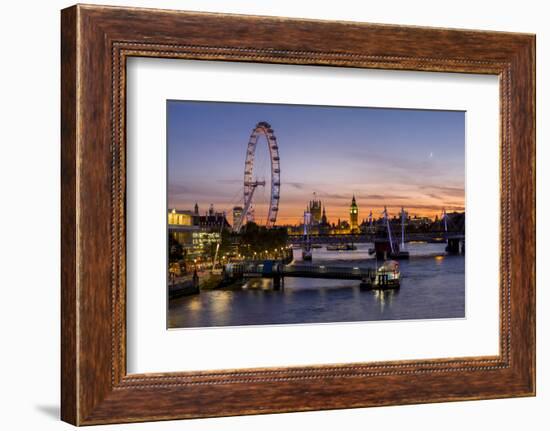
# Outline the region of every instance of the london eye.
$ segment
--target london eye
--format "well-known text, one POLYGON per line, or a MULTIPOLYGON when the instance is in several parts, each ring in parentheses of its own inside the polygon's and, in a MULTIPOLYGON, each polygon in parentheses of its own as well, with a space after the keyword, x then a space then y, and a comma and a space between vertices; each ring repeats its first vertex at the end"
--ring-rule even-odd
POLYGON ((268 200, 268 208, 265 220, 265 227, 272 227, 276 224, 280 194, 280 162, 279 151, 276 137, 270 124, 264 121, 257 123, 250 136, 247 148, 244 171, 244 204, 242 214, 239 220, 234 223, 234 230, 239 231, 246 220, 247 222, 252 221, 257 222, 255 219, 254 196, 257 188, 260 186, 265 188, 267 184, 266 180, 258 175, 256 163, 258 147, 261 141, 265 140, 267 147, 267 153, 269 158, 270 192, 268 200))

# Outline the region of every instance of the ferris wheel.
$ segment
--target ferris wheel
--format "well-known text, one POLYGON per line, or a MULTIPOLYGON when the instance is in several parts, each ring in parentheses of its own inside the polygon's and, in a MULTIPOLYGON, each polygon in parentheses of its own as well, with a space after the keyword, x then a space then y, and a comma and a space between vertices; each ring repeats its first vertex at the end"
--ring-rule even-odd
POLYGON ((256 150, 261 137, 265 137, 267 145, 270 162, 270 192, 267 215, 265 223, 265 227, 273 227, 276 222, 278 210, 280 194, 280 159, 277 141, 274 132, 269 123, 264 121, 257 123, 250 136, 247 148, 244 173, 244 205, 241 217, 234 225, 234 230, 239 231, 245 221, 255 221, 254 216, 254 205, 253 200, 254 194, 258 186, 266 187, 266 183, 265 179, 259 179, 254 170, 255 166, 256 150))

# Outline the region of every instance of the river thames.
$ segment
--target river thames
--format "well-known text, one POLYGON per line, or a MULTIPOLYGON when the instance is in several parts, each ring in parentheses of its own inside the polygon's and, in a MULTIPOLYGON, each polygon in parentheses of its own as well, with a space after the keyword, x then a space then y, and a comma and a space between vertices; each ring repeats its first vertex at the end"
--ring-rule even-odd
MULTIPOLYGON (((465 259, 463 255, 445 255, 445 244, 408 243, 406 248, 410 253, 411 259, 400 261, 401 275, 401 287, 395 290, 365 290, 360 288, 357 280, 332 280, 293 278, 286 277, 284 290, 276 291, 271 289, 272 280, 258 279, 216 290, 202 290, 201 294, 171 299, 168 308, 168 328, 187 328, 256 325, 350 322, 388 320, 465 318, 465 259)), ((367 253, 373 243, 362 243, 353 251, 327 251, 325 247, 314 249, 312 265, 349 266, 365 268, 373 268, 377 262, 367 253)), ((302 265, 300 249, 294 251, 294 263, 302 265)))

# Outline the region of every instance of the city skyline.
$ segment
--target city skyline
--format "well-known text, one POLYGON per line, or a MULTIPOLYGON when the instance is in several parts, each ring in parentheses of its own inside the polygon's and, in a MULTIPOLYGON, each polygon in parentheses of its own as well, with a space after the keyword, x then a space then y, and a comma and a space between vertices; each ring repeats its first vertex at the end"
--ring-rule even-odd
MULTIPOLYGON (((465 145, 465 112, 369 108, 203 102, 167 101, 168 177, 168 207, 189 211, 198 202, 203 214, 212 203, 218 211, 225 211, 229 217, 234 205, 243 205, 242 186, 245 154, 251 131, 260 120, 271 123, 278 141, 281 162, 281 194, 277 224, 298 224, 308 202, 314 198, 323 201, 330 223, 349 219, 349 205, 354 194, 359 208, 359 221, 366 219, 371 209, 375 219, 386 205, 390 214, 396 214, 403 206, 410 215, 434 217, 442 212, 464 211, 465 145)), ((259 142, 255 167, 261 173, 270 166, 265 142, 259 142)), ((270 193, 268 186, 257 190, 258 203, 270 193)), ((260 214, 262 209, 259 203, 257 210, 260 214)))
MULTIPOLYGON (((223 213, 227 220, 232 223, 232 217, 233 207, 230 211, 218 208, 212 203, 204 203, 196 202, 191 208, 175 207, 170 207, 166 210, 170 213, 174 211, 195 214, 195 204, 199 210, 198 215, 204 216, 210 214, 211 205, 215 215, 223 213)), ((402 209, 405 211, 407 218, 428 218, 432 220, 441 219, 444 210, 448 214, 464 212, 464 209, 455 209, 441 208, 441 211, 435 213, 431 216, 423 214, 411 213, 406 207, 396 207, 392 210, 387 208, 388 215, 390 219, 400 219, 402 209)), ((377 221, 384 220, 383 210, 378 213, 371 209, 366 208, 361 211, 360 208, 358 220, 359 224, 369 221, 369 214, 372 210, 372 221, 377 221)), ((329 211, 322 202, 321 212, 325 208, 328 225, 337 225, 338 221, 343 222, 349 222, 349 205, 343 210, 347 212, 342 217, 332 218, 328 216, 329 211)), ((284 223, 276 223, 282 226, 298 226, 303 225, 303 212, 300 217, 294 222, 284 223)), ((242 210, 242 205, 238 208, 242 210)))

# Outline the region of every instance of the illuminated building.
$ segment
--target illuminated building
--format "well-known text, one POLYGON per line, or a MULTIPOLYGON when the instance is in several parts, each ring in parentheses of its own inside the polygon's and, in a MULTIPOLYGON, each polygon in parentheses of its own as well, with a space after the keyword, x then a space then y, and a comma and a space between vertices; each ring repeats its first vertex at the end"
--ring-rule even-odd
POLYGON ((417 217, 416 215, 413 217, 409 217, 407 221, 410 226, 416 229, 425 228, 429 227, 433 222, 430 218, 426 217, 417 217))
POLYGON ((193 251, 199 254, 210 251, 211 245, 216 244, 220 241, 220 236, 219 232, 209 232, 199 231, 192 233, 192 239, 193 251))
POLYGON ((219 232, 223 228, 228 228, 230 227, 229 223, 226 218, 225 213, 221 212, 215 212, 212 206, 206 216, 199 216, 199 220, 198 223, 200 227, 204 230, 205 229, 215 230, 219 232))
POLYGON ((216 244, 220 241, 221 235, 221 229, 230 227, 224 212, 216 212, 212 204, 206 214, 201 216, 199 212, 198 204, 195 205, 193 210, 181 210, 173 209, 168 211, 168 232, 184 249, 188 259, 196 257, 204 257, 210 253, 212 248, 212 244, 216 244))
POLYGON ((311 215, 311 224, 313 225, 317 225, 321 223, 321 219, 322 217, 321 213, 322 209, 322 204, 320 200, 311 200, 309 203, 307 210, 311 215))
POLYGON ((243 212, 243 207, 239 206, 235 206, 233 209, 232 220, 233 225, 235 225, 239 221, 242 216, 243 212))
POLYGON ((184 211, 173 209, 168 213, 168 225, 185 226, 191 226, 194 224, 193 215, 192 211, 184 211))
POLYGON ((177 242, 187 249, 192 247, 192 233, 199 230, 197 224, 198 218, 192 211, 171 209, 173 210, 168 211, 168 230, 177 242))
POLYGON ((356 202, 355 197, 353 194, 352 202, 350 208, 350 227, 351 233, 355 233, 359 232, 358 219, 358 208, 356 202))

